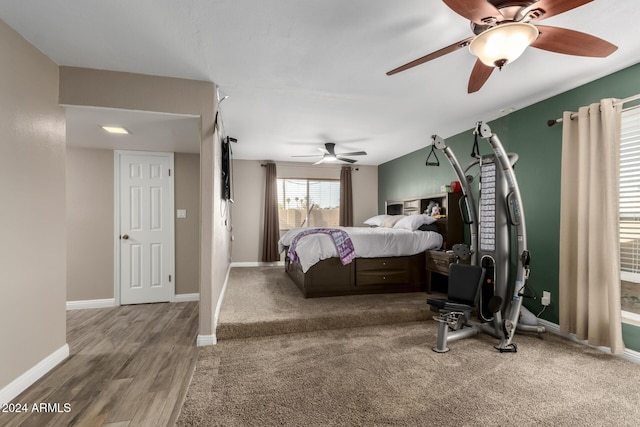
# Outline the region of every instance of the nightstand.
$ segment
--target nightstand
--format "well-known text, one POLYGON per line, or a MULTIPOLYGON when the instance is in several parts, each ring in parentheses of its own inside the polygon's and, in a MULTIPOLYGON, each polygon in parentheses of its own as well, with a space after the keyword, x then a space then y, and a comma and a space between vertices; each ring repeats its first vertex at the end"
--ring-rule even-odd
MULTIPOLYGON (((429 250, 425 252, 426 256, 426 289, 427 293, 431 293, 432 274, 435 273, 443 275, 448 277, 449 273, 449 265, 456 262, 456 258, 455 254, 440 250, 429 250)), ((460 263, 469 264, 468 260, 461 260, 460 263)))

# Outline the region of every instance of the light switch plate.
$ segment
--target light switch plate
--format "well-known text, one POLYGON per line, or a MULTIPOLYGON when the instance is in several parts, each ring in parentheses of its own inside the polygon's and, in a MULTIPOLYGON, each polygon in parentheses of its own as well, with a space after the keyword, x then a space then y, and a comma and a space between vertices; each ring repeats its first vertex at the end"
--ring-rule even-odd
POLYGON ((187 218, 187 213, 186 209, 177 209, 177 218, 187 218))

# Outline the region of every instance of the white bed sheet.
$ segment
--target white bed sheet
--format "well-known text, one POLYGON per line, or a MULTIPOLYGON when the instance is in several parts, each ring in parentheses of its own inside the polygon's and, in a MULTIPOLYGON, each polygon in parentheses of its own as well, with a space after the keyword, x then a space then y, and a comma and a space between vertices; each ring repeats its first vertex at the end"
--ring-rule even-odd
MULTIPOLYGON (((444 238, 438 233, 430 231, 413 231, 381 227, 334 227, 345 231, 350 235, 357 258, 370 258, 414 255, 427 250, 440 248, 444 238)), ((303 272, 307 271, 312 266, 321 260, 339 256, 332 238, 325 234, 312 234, 303 237, 299 240, 296 250, 303 272)), ((285 246, 288 247, 299 232, 310 228, 294 228, 285 233, 279 241, 279 251, 283 251, 285 246)))

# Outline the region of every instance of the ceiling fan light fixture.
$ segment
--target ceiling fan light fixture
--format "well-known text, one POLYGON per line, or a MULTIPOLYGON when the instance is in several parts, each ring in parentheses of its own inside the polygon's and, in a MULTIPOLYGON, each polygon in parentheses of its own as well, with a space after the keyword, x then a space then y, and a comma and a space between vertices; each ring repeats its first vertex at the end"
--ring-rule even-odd
POLYGON ((539 32, 537 28, 532 24, 520 22, 512 22, 495 26, 488 29, 481 33, 472 40, 469 46, 470 52, 477 57, 487 66, 501 68, 506 64, 514 61, 522 54, 527 47, 537 39, 539 32))

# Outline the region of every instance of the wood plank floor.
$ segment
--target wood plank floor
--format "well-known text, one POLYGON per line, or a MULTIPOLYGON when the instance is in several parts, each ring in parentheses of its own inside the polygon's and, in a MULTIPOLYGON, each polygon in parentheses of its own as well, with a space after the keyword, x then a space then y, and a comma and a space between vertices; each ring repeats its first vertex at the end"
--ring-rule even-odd
POLYGON ((195 366, 198 350, 195 344, 198 325, 198 302, 149 304, 98 309, 67 311, 67 342, 70 347, 70 356, 59 365, 16 398, 13 403, 27 403, 30 407, 35 403, 60 403, 60 411, 47 413, 0 414, 0 426, 162 426, 175 424, 195 366), (64 403, 70 404, 70 412, 64 412, 64 403))

